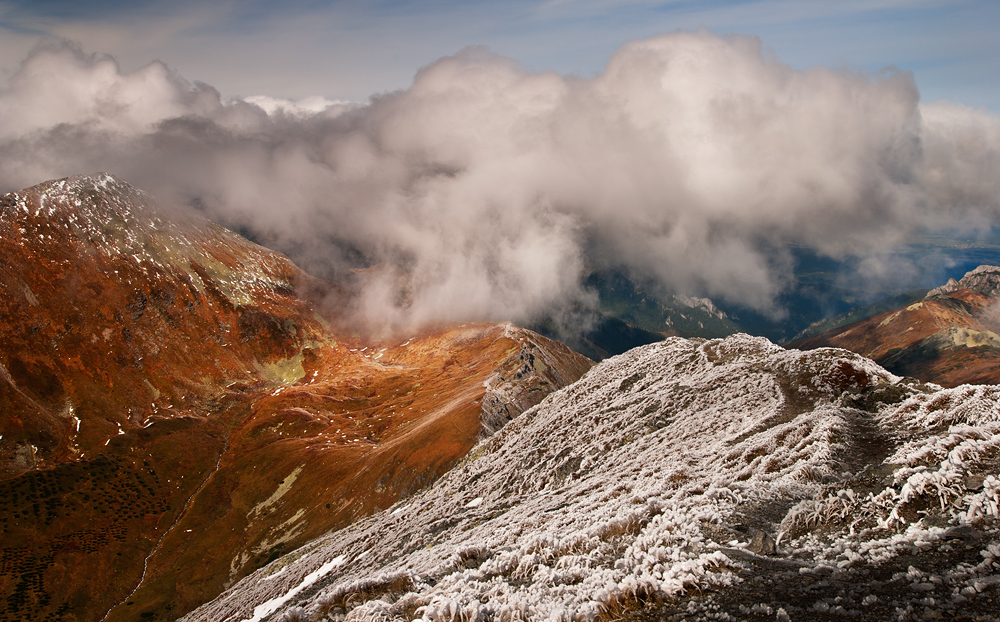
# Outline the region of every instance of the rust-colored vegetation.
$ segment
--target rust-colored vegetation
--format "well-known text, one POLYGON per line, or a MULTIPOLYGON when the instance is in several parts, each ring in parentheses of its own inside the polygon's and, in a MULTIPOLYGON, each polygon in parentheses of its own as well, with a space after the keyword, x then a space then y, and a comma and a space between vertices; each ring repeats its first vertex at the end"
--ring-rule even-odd
POLYGON ((129 620, 173 620, 263 564, 321 534, 347 524, 429 484, 466 454, 483 432, 483 399, 497 401, 512 416, 583 374, 592 363, 562 346, 508 325, 482 324, 442 328, 383 344, 343 341, 304 299, 337 299, 337 288, 306 276, 285 258, 204 221, 161 219, 143 194, 110 177, 55 181, 0 198, 0 253, 7 268, 0 277, 0 620, 129 620), (506 387, 503 395, 488 394, 487 385, 506 387))
POLYGON ((958 290, 931 297, 905 307, 890 311, 790 344, 790 347, 806 350, 821 347, 839 347, 856 352, 874 360, 896 374, 912 377, 950 387, 966 383, 1000 383, 1000 318, 996 310, 997 298, 969 289, 958 290))

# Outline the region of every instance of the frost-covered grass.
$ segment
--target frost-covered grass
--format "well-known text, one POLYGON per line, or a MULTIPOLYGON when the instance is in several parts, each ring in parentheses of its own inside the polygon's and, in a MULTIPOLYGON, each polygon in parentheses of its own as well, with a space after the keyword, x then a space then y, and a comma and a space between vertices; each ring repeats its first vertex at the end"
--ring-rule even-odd
MULTIPOLYGON (((787 351, 763 339, 740 335, 713 341, 670 339, 604 361, 577 383, 553 395, 481 443, 468 458, 434 486, 388 510, 301 548, 280 576, 264 567, 185 620, 250 620, 260 603, 281 599, 330 560, 345 560, 268 619, 307 620, 345 617, 350 620, 592 620, 621 613, 650 600, 674 602, 695 591, 732 588, 744 580, 742 572, 769 550, 748 551, 755 529, 770 533, 778 540, 777 558, 797 573, 844 573, 859 565, 876 566, 944 542, 953 534, 946 527, 998 518, 998 387, 961 387, 950 390, 904 382, 868 360, 841 350, 787 351)), ((967 570, 956 588, 988 589, 999 547, 987 541, 982 563, 967 570)), ((748 616, 780 608, 760 604, 746 607, 748 616)), ((819 612, 840 606, 821 602, 819 612)))

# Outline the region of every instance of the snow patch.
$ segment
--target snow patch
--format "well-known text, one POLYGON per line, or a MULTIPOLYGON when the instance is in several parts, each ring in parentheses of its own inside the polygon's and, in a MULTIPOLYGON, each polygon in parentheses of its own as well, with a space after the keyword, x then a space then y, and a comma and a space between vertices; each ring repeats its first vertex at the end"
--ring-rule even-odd
POLYGON ((282 596, 272 599, 255 607, 253 617, 242 620, 242 622, 258 622, 275 611, 282 605, 292 599, 299 593, 313 584, 322 577, 344 562, 346 558, 342 555, 325 563, 316 570, 309 574, 294 588, 282 596))

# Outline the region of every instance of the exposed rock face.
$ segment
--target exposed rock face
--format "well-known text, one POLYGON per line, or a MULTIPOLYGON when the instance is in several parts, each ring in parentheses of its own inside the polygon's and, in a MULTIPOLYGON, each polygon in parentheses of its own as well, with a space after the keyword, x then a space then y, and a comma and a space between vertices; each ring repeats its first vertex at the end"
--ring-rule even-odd
POLYGON ((545 340, 541 347, 539 337, 530 331, 509 328, 506 336, 517 341, 521 346, 516 357, 512 355, 507 359, 505 367, 498 370, 486 383, 486 394, 483 399, 481 410, 482 438, 494 433, 527 409, 541 402, 554 388, 567 386, 583 375, 593 364, 567 348, 563 348, 545 340))
POLYGON ((1000 581, 1000 386, 970 386, 948 389, 901 379, 856 354, 837 349, 785 350, 759 338, 739 335, 710 341, 673 338, 603 361, 575 384, 555 394, 476 446, 469 458, 430 488, 382 513, 321 538, 249 576, 215 600, 183 618, 189 622, 216 620, 551 620, 654 619, 825 620, 838 614, 860 619, 973 619, 995 615, 1000 581))
POLYGON ((305 292, 340 295, 336 287, 309 278, 283 257, 196 217, 160 213, 147 196, 111 176, 99 174, 51 182, 0 198, 0 317, 0 543, 0 620, 78 619, 173 620, 264 563, 333 528, 342 527, 430 484, 468 452, 485 428, 494 429, 497 409, 512 418, 553 390, 578 378, 593 364, 556 343, 509 325, 479 324, 439 329, 386 345, 341 340, 311 308, 305 292))
POLYGON ((964 275, 962 279, 957 282, 953 277, 943 286, 930 290, 926 296, 928 298, 947 294, 962 289, 969 289, 990 296, 1000 295, 1000 266, 982 265, 964 275))
POLYGON ((957 280, 950 277, 946 284, 936 288, 932 289, 926 294, 925 298, 932 298, 930 297, 945 295, 949 293, 963 288, 957 280))
POLYGON ((828 346, 845 348, 871 358, 892 372, 947 386, 956 386, 963 383, 1000 383, 1000 310, 995 292, 1000 291, 1000 268, 993 266, 981 266, 965 275, 961 281, 952 280, 946 285, 931 291, 925 299, 791 344, 793 348, 808 349, 828 346))

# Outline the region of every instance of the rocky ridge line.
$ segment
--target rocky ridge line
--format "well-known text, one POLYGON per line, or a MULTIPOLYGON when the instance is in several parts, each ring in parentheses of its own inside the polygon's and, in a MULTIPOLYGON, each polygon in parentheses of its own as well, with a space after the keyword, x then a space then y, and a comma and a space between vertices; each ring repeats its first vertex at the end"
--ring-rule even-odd
POLYGON ((990 296, 1000 295, 1000 266, 987 265, 983 264, 966 273, 961 280, 957 281, 951 277, 946 284, 931 290, 926 294, 925 298, 943 295, 962 289, 969 289, 990 296))

